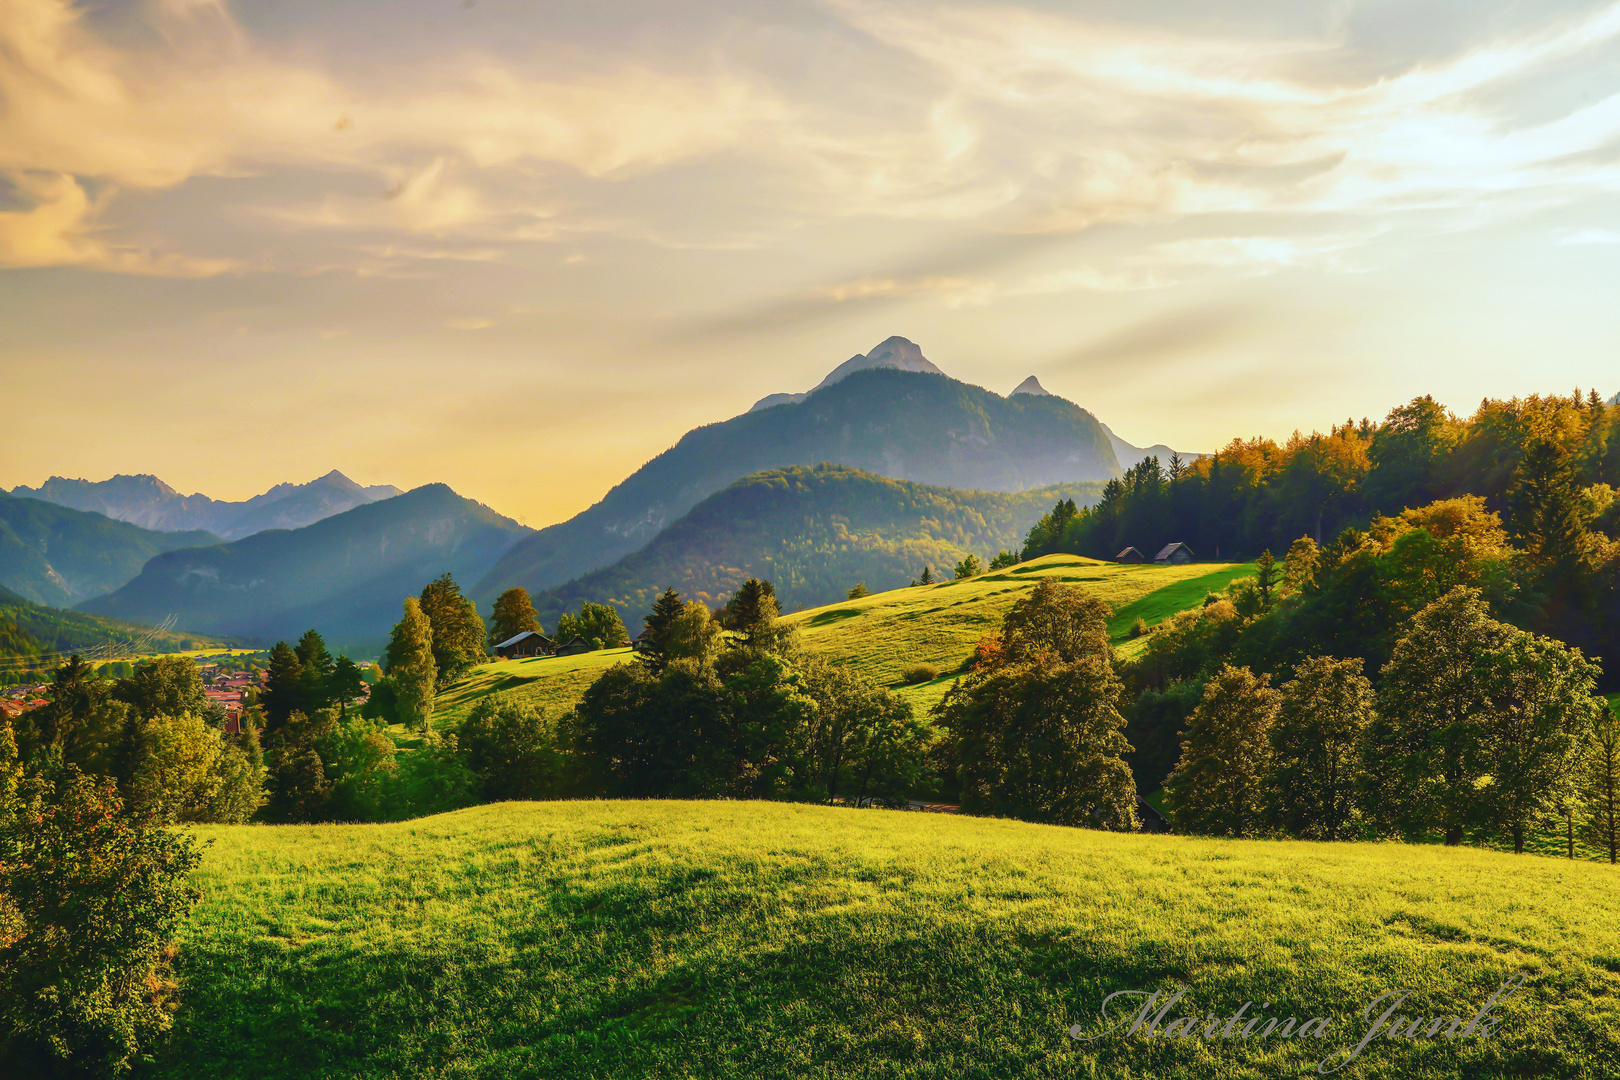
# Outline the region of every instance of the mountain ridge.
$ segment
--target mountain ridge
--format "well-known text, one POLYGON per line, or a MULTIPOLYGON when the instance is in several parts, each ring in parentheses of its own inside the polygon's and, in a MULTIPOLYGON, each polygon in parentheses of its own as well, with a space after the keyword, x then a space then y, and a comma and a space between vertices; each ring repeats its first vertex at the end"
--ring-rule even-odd
POLYGON ((569 520, 547 527, 515 545, 473 590, 482 605, 508 586, 521 585, 535 593, 565 583, 633 552, 706 497, 747 475, 771 469, 832 462, 898 479, 957 489, 1015 492, 1062 482, 1109 479, 1121 471, 1103 427, 1093 414, 1058 396, 1019 395, 1007 398, 941 374, 880 368, 856 370, 799 402, 745 413, 694 429, 606 493, 597 503, 569 520))
POLYGON ((459 496, 445 484, 428 484, 396 497, 359 506, 295 530, 266 530, 235 541, 167 552, 147 562, 137 577, 113 593, 82 603, 77 610, 139 622, 158 621, 173 613, 189 630, 268 641, 316 627, 334 643, 379 647, 399 615, 400 602, 446 570, 465 583, 478 579, 512 544, 531 531, 482 504, 459 496))
POLYGON ((116 474, 103 482, 52 476, 37 489, 19 485, 10 492, 13 496, 36 499, 72 509, 100 513, 110 518, 160 532, 206 531, 227 540, 239 539, 265 528, 297 528, 363 504, 400 495, 402 490, 392 485, 362 486, 335 469, 305 484, 282 483, 259 495, 240 501, 215 500, 199 493, 185 496, 153 474, 116 474))

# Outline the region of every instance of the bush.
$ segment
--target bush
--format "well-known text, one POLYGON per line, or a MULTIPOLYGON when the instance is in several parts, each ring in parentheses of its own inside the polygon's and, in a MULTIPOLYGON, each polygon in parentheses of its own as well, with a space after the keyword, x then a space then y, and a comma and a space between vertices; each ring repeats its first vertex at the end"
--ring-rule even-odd
POLYGON ((541 709, 498 695, 479 701, 462 725, 459 738, 470 771, 482 788, 482 801, 533 800, 559 797, 563 792, 565 770, 570 756, 567 741, 555 717, 550 717, 541 709))
POLYGON ((87 777, 71 765, 22 781, 0 809, 0 1024, 11 1033, 0 1042, 0 1056, 15 1063, 28 1054, 65 1063, 83 1072, 101 1076, 121 1074, 146 1045, 171 1026, 174 983, 169 971, 170 939, 201 894, 185 881, 202 857, 194 840, 138 823, 125 809, 110 780, 87 777))
POLYGON ((936 666, 927 664, 921 664, 908 667, 902 670, 902 681, 907 685, 915 685, 931 681, 939 677, 941 671, 936 666))
POLYGON ((1129 633, 1130 637, 1134 639, 1140 638, 1151 632, 1151 628, 1146 622, 1144 618, 1138 617, 1133 624, 1129 633))

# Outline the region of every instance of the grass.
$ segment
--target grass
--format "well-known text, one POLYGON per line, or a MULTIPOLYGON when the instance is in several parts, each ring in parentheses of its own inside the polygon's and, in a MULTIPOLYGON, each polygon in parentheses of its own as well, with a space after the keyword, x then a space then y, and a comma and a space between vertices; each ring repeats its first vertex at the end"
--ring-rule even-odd
POLYGON ((966 1077, 1246 1078, 1297 1075, 1361 1034, 1360 1009, 1386 989, 1412 989, 1416 1015, 1472 1014, 1513 971, 1528 971, 1532 982, 1501 1009, 1502 1026, 1490 1040, 1375 1042, 1346 1074, 1362 1078, 1610 1076, 1620 1069, 1620 876, 1611 868, 1461 849, 1122 836, 996 820, 766 803, 592 802, 493 805, 396 825, 201 827, 212 844, 197 875, 206 897, 181 940, 182 1007, 165 1057, 141 1076, 295 1078, 966 1077), (1072 1041, 1069 1025, 1093 1023, 1108 992, 1189 986, 1184 1012, 1225 1016, 1250 999, 1269 1016, 1329 1017, 1325 1039, 1072 1041))
MULTIPOLYGON (((1121 565, 1069 555, 1052 555, 971 579, 895 590, 796 613, 784 620, 798 628, 809 651, 856 667, 863 675, 904 695, 922 712, 942 698, 981 636, 998 628, 1011 606, 1045 576, 1082 585, 1116 609, 1109 628, 1123 655, 1141 644, 1126 637, 1138 616, 1154 624, 1185 608, 1201 603, 1207 591, 1218 591, 1253 570, 1253 564, 1121 565), (912 686, 902 686, 902 670, 920 663, 940 668, 941 678, 912 686)), ((438 696, 434 721, 447 726, 459 723, 478 699, 499 691, 547 707, 570 708, 603 668, 631 659, 631 650, 621 649, 568 657, 495 662, 485 665, 438 696)))

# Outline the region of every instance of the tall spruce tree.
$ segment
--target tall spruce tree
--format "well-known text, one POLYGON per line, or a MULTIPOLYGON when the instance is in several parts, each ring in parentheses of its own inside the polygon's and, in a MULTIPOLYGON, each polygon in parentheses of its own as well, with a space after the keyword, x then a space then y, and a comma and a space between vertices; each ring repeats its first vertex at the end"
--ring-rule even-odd
POLYGON ((662 673, 668 661, 670 639, 674 626, 684 613, 684 605, 674 588, 666 588, 665 592, 655 602, 652 609, 644 618, 644 629, 636 643, 637 656, 655 674, 662 673))
POLYGON ((269 652, 263 690, 259 698, 266 717, 265 734, 269 736, 287 722, 292 712, 304 712, 302 666, 292 646, 284 641, 278 641, 269 652))
POLYGON ((1611 708, 1594 726, 1586 746, 1579 790, 1582 813, 1582 836, 1586 843, 1607 855, 1612 865, 1620 855, 1620 715, 1611 708))
POLYGON ((400 721, 418 728, 425 728, 432 713, 437 676, 432 627, 417 598, 407 598, 403 603, 403 618, 394 628, 386 653, 386 672, 394 688, 400 721))
POLYGON ((307 714, 329 707, 331 700, 330 681, 335 665, 322 636, 315 629, 309 629, 300 638, 294 650, 300 666, 299 681, 301 703, 298 708, 307 714))

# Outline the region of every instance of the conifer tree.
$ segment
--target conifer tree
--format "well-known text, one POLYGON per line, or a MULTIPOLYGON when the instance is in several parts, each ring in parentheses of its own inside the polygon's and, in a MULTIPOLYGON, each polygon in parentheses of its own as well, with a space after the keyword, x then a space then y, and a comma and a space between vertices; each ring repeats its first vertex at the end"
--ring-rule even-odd
POLYGON ((446 572, 423 588, 419 602, 421 611, 431 626, 434 658, 439 686, 446 685, 460 677, 471 667, 488 659, 485 647, 486 630, 473 602, 462 594, 451 573, 446 572))
POLYGON ((1594 726, 1585 750, 1579 793, 1583 819, 1582 836, 1586 843, 1607 855, 1612 865, 1620 854, 1620 715, 1611 708, 1594 726))
POLYGON ((278 641, 271 649, 268 659, 263 691, 259 697, 266 716, 265 732, 267 736, 285 723, 294 711, 304 711, 302 667, 293 648, 284 641, 278 641))
POLYGON ((644 618, 644 629, 636 645, 638 656, 654 674, 661 673, 666 665, 670 635, 676 621, 683 615, 684 605, 674 588, 667 588, 644 618))
POLYGON ((398 714, 402 722, 420 728, 425 728, 432 713, 435 688, 438 674, 434 658, 432 626, 416 598, 407 598, 403 605, 403 617, 395 627, 386 654, 386 673, 395 687, 398 714))
POLYGON ((1279 709, 1280 695, 1263 675, 1258 677, 1246 667, 1225 666, 1206 685, 1203 698, 1189 719, 1179 762, 1164 784, 1171 824, 1180 832, 1215 836, 1252 837, 1260 834, 1264 826, 1266 780, 1271 767, 1271 729, 1279 709))

